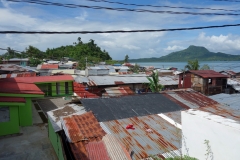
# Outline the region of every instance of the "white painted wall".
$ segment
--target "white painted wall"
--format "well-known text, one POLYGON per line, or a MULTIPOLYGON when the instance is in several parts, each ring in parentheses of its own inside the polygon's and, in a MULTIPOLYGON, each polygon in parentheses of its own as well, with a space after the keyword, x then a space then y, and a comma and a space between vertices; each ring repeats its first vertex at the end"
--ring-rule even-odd
POLYGON ((209 157, 208 160, 240 160, 240 122, 239 122, 219 116, 210 114, 210 113, 197 110, 189 109, 191 110, 183 111, 181 112, 182 122, 182 132, 183 136, 182 141, 182 151, 183 155, 188 155, 199 159, 200 160, 207 160, 206 152, 207 148, 206 144, 204 144, 204 140, 209 140, 209 144, 212 152, 213 158, 209 157))

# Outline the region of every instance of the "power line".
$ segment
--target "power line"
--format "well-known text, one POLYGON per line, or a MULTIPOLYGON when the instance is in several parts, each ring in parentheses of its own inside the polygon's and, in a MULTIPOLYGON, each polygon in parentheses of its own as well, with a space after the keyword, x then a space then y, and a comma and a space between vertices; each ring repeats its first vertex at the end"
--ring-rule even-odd
POLYGON ((117 11, 122 11, 139 12, 146 12, 153 13, 170 14, 180 14, 197 15, 213 15, 230 16, 239 16, 240 14, 234 13, 205 13, 187 12, 183 12, 165 11, 157 11, 141 9, 137 9, 121 8, 101 7, 103 6, 88 6, 84 5, 68 4, 56 3, 40 0, 7 0, 5 1, 16 2, 21 2, 37 4, 44 5, 49 5, 65 7, 70 8, 86 8, 97 9, 101 9, 117 11))
POLYGON ((231 24, 227 25, 211 26, 198 27, 184 28, 162 29, 152 30, 127 30, 129 31, 123 30, 119 30, 101 31, 0 31, 0 34, 93 34, 110 33, 128 33, 145 32, 157 32, 174 31, 191 30, 205 29, 212 28, 222 28, 227 27, 240 26, 240 24, 231 24))
POLYGON ((133 4, 128 4, 120 2, 115 2, 104 0, 85 0, 87 1, 98 2, 102 2, 114 4, 117 4, 129 6, 147 7, 162 8, 172 8, 177 9, 175 8, 186 9, 202 9, 213 10, 222 11, 226 11, 239 12, 240 10, 231 10, 223 9, 217 8, 219 9, 204 7, 179 7, 173 6, 163 5, 159 6, 161 5, 154 6, 156 5, 149 5, 133 4))

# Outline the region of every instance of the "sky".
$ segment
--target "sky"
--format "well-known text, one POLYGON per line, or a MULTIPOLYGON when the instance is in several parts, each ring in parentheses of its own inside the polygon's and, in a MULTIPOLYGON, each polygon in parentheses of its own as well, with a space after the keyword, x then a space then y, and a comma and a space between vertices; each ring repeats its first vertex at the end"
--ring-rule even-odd
MULTIPOLYGON (((240 15, 235 16, 229 15, 196 15, 137 12, 106 10, 101 10, 86 8, 69 8, 57 6, 49 6, 20 2, 11 2, 4 0, 0 0, 0 31, 7 31, 11 30, 18 31, 95 31, 118 30, 131 30, 181 28, 198 27, 205 26, 233 24, 240 24, 240 15)), ((123 60, 126 54, 131 59, 141 58, 160 57, 166 55, 172 52, 184 49, 191 45, 206 47, 209 51, 240 55, 240 26, 234 27, 207 29, 182 31, 166 32, 131 33, 77 34, 46 35, 40 34, 0 34, 0 48, 5 48, 9 47, 15 50, 24 51, 30 45, 38 48, 43 51, 49 48, 54 48, 66 45, 71 45, 76 42, 78 37, 81 37, 83 42, 86 43, 92 38, 101 49, 105 49, 114 60, 123 60)), ((188 7, 192 8, 196 7, 217 9, 234 10, 239 11, 226 11, 203 9, 164 8, 131 6, 102 2, 94 2, 87 0, 46 0, 46 1, 62 3, 69 3, 88 6, 98 6, 115 8, 141 9, 159 11, 187 12, 202 13, 231 13, 240 14, 240 2, 229 2, 209 0, 149 0, 145 1, 141 0, 107 0, 113 2, 117 2, 147 5, 161 6, 188 7)), ((6 53, 0 50, 0 54, 6 53)))

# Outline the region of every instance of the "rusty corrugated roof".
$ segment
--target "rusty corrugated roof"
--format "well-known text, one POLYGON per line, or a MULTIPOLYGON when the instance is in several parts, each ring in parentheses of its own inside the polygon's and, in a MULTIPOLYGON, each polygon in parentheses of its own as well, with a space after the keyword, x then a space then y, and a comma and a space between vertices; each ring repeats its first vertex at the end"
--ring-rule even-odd
POLYGON ((195 91, 191 89, 187 90, 181 90, 169 91, 165 92, 168 96, 166 97, 171 97, 171 100, 183 107, 187 109, 192 108, 206 107, 207 106, 218 104, 219 103, 215 101, 199 92, 195 91))
POLYGON ((106 147, 108 153, 111 160, 131 160, 131 158, 128 152, 124 146, 112 135, 108 134, 104 136, 103 139, 102 139, 106 147))
POLYGON ((58 66, 60 65, 56 64, 42 64, 41 67, 41 69, 58 69, 58 66))
MULTIPOLYGON (((80 83, 73 82, 75 83, 73 83, 74 85, 74 91, 77 95, 78 96, 81 98, 98 98, 100 97, 96 94, 92 93, 85 89, 87 88, 87 87, 80 83)), ((99 93, 101 93, 100 90, 99 93)), ((96 91, 95 89, 94 91, 96 91)))
POLYGON ((101 137, 105 135, 106 134, 101 127, 92 112, 88 112, 80 115, 73 115, 65 117, 62 118, 62 120, 63 128, 70 143, 78 142, 84 140, 86 140, 97 137, 101 137))
POLYGON ((91 160, 111 160, 108 154, 107 150, 103 141, 98 141, 100 142, 90 142, 87 144, 86 145, 86 149, 88 154, 88 158, 91 160))
POLYGON ((105 92, 104 96, 109 97, 116 97, 129 95, 133 95, 135 93, 129 88, 131 87, 107 87, 109 88, 105 88, 106 94, 105 92))
POLYGON ((150 116, 136 117, 130 118, 105 122, 102 122, 103 128, 105 128, 106 132, 109 132, 118 138, 120 141, 128 151, 134 151, 133 157, 136 159, 146 158, 152 155, 156 155, 168 152, 179 149, 181 146, 181 130, 170 123, 161 117, 157 115, 148 115, 150 116), (135 129, 126 129, 126 125, 132 124, 135 129))
POLYGON ((228 78, 228 76, 220 73, 213 70, 190 70, 189 72, 193 73, 194 74, 198 75, 204 78, 228 78))

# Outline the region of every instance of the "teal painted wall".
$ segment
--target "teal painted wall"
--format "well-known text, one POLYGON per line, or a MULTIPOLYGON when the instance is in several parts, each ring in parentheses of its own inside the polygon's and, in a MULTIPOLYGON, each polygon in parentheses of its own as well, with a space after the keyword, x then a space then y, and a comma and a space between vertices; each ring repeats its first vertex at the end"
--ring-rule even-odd
POLYGON ((63 152, 64 154, 63 148, 61 142, 61 137, 56 133, 55 132, 49 119, 48 122, 48 132, 49 138, 51 142, 57 156, 59 160, 64 160, 65 158, 64 159, 64 155, 63 152))
POLYGON ((0 107, 9 107, 10 121, 6 122, 0 122, 0 136, 5 135, 13 134, 18 133, 20 132, 19 121, 18 110, 18 106, 16 105, 17 106, 11 105, 4 105, 0 104, 0 107))
POLYGON ((29 97, 25 98, 26 101, 25 106, 20 106, 19 109, 19 121, 20 121, 19 125, 22 126, 31 126, 33 122, 32 121, 32 103, 31 98, 27 98, 29 97))

